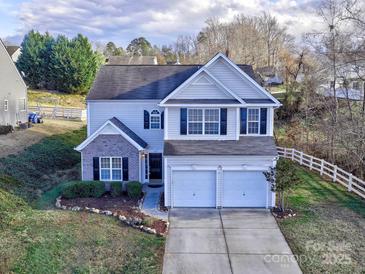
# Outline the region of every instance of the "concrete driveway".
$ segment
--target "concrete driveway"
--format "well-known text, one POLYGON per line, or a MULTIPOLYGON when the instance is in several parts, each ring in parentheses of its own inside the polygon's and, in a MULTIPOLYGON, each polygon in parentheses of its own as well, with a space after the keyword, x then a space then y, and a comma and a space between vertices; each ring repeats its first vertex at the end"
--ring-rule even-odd
POLYGON ((170 228, 166 243, 163 270, 163 274, 178 273, 197 273, 201 274, 208 273, 217 273, 221 274, 228 273, 289 273, 293 274, 302 273, 295 259, 274 218, 271 213, 265 210, 231 209, 202 209, 190 208, 188 209, 172 209, 169 216, 170 228))

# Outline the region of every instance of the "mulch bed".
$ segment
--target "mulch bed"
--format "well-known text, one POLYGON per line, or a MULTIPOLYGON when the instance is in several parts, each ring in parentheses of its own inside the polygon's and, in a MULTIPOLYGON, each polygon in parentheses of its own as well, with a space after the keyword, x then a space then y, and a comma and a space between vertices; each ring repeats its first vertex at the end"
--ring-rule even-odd
POLYGON ((287 209, 284 211, 282 211, 278 208, 276 207, 272 209, 272 213, 276 218, 280 219, 284 219, 292 217, 295 217, 296 215, 296 213, 291 209, 287 209))
MULTIPOLYGON (((61 198, 61 206, 74 207, 82 207, 95 208, 101 210, 108 210, 119 215, 122 215, 126 217, 130 217, 139 218, 143 220, 147 219, 147 218, 151 219, 151 217, 140 212, 139 207, 139 199, 132 199, 125 195, 118 197, 113 197, 108 193, 103 196, 99 198, 79 198, 69 199, 61 198)), ((155 218, 149 227, 155 229, 157 233, 163 234, 167 231, 167 226, 166 222, 155 218)))

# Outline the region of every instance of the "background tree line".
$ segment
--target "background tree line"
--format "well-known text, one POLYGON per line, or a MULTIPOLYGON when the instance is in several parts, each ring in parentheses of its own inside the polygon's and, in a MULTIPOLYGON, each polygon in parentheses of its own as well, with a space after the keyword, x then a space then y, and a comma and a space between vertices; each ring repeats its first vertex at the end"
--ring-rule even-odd
POLYGON ((23 73, 26 83, 32 88, 53 89, 68 93, 86 93, 90 88, 100 64, 104 61, 102 56, 93 50, 92 46, 86 37, 80 34, 70 40, 66 36, 60 35, 55 38, 48 33, 42 34, 32 30, 25 36, 21 45, 21 54, 17 62, 18 69, 23 73))

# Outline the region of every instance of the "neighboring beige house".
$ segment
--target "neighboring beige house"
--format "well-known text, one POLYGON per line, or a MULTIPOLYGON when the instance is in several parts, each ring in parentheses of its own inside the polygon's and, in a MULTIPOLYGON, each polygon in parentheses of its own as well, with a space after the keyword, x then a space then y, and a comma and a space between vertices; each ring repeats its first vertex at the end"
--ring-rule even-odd
POLYGON ((21 53, 21 48, 18 46, 12 46, 8 45, 10 46, 6 46, 6 49, 8 53, 13 61, 14 62, 16 63, 21 53))
POLYGON ((108 65, 156 65, 158 64, 156 56, 109 56, 106 61, 108 65))
POLYGON ((0 39, 0 125, 10 125, 14 126, 18 125, 27 121, 27 87, 15 65, 5 46, 0 39))

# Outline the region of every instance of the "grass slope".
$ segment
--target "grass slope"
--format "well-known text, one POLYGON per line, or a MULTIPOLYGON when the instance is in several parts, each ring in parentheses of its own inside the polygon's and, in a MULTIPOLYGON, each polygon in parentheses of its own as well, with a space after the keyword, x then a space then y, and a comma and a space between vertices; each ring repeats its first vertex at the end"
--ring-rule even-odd
POLYGON ((303 181, 300 185, 296 186, 293 190, 289 200, 290 207, 296 210, 299 216, 279 221, 279 225, 294 253, 301 256, 299 260, 300 265, 304 273, 365 273, 365 201, 354 194, 348 193, 346 189, 337 184, 325 181, 319 176, 302 168, 298 167, 298 173, 303 181))
POLYGON ((57 106, 70 107, 81 108, 85 108, 85 95, 74 94, 70 94, 52 91, 42 90, 34 90, 28 89, 28 105, 33 106, 37 106, 38 104, 44 106, 53 106, 51 107, 57 106))
POLYGON ((59 183, 64 179, 72 179, 72 172, 74 177, 78 177, 78 168, 74 168, 80 161, 80 155, 73 148, 80 143, 86 137, 85 128, 82 129, 63 134, 48 137, 37 143, 27 148, 23 151, 16 155, 12 155, 0 159, 0 187, 17 195, 25 199, 30 202, 32 202, 39 198, 43 191, 49 190, 53 186, 59 183))
POLYGON ((119 224, 115 219, 105 216, 83 213, 60 211, 48 211, 32 210, 26 213, 20 212, 15 215, 10 225, 4 229, 0 235, 0 259, 0 273, 7 273, 11 271, 18 273, 128 273, 161 273, 164 239, 153 235, 149 235, 119 224))
POLYGON ((26 201, 38 208, 51 208, 56 198, 67 182, 63 182, 79 176, 80 162, 79 154, 72 149, 85 138, 85 128, 64 134, 47 137, 40 142, 29 147, 21 153, 0 159, 0 273, 33 273, 38 274, 47 273, 161 273, 162 262, 164 247, 164 239, 138 231, 120 224, 116 219, 105 216, 76 212, 32 209, 26 201))

